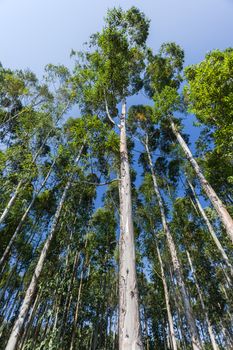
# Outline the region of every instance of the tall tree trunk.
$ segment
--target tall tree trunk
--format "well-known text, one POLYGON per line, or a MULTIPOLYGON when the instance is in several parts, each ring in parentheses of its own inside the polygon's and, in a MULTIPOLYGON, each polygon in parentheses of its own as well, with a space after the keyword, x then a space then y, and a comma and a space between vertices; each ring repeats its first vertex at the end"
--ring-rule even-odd
POLYGON ((170 121, 170 123, 172 130, 185 154, 187 159, 188 159, 192 166, 201 184, 203 189, 207 195, 212 204, 216 210, 218 214, 220 219, 225 227, 227 233, 232 242, 233 242, 233 220, 228 212, 226 208, 212 187, 208 182, 204 176, 202 172, 200 167, 194 158, 190 150, 185 141, 181 135, 177 130, 175 125, 173 121, 170 121))
POLYGON ((80 303, 81 297, 81 296, 83 281, 84 268, 83 266, 80 277, 80 282, 78 292, 78 296, 75 311, 74 319, 72 329, 72 335, 71 339, 70 350, 72 350, 74 349, 76 332, 76 328, 78 320, 79 310, 80 303))
POLYGON ((34 317, 36 312, 39 300, 40 294, 41 293, 37 293, 35 300, 33 304, 31 312, 27 322, 27 324, 25 328, 22 336, 20 340, 20 344, 19 346, 20 350, 23 350, 25 341, 26 341, 27 337, 28 334, 32 324, 33 320, 34 317))
MULTIPOLYGON (((222 322, 222 320, 220 323, 221 331, 223 335, 225 345, 227 345, 226 350, 232 350, 233 346, 233 340, 232 331, 230 334, 229 331, 225 327, 222 322)), ((222 340, 222 337, 221 338, 222 340)))
MULTIPOLYGON (((22 186, 27 179, 21 179, 18 184, 9 201, 0 218, 0 224, 4 221, 9 212, 17 197, 19 193, 22 186)), ((32 160, 31 165, 35 164, 37 159, 38 158, 50 135, 54 129, 54 127, 52 127, 47 134, 44 139, 41 145, 34 156, 32 160)), ((68 102, 64 109, 61 112, 58 116, 56 121, 56 125, 68 108, 69 108, 70 102, 68 102)))
POLYGON ((187 179, 188 184, 191 190, 195 200, 198 208, 209 231, 219 251, 220 252, 225 263, 228 267, 230 271, 232 276, 233 276, 233 268, 230 262, 228 257, 225 252, 222 246, 215 233, 214 229, 209 220, 197 196, 194 188, 190 181, 187 179))
MULTIPOLYGON (((39 194, 44 187, 50 175, 52 170, 55 163, 55 160, 54 160, 43 182, 38 190, 34 195, 29 205, 22 216, 20 221, 18 225, 5 250, 0 260, 0 268, 4 268, 4 264, 9 255, 11 248, 14 242, 24 223, 33 205, 39 194)), ((0 274, 0 276, 2 272, 1 270, 0 274)))
POLYGON ((197 281, 196 275, 191 259, 189 252, 186 249, 186 252, 188 259, 190 267, 193 277, 196 288, 198 292, 199 297, 203 311, 205 316, 205 320, 207 325, 208 330, 212 346, 214 350, 219 350, 219 348, 216 342, 212 326, 209 319, 207 310, 205 305, 204 302, 203 296, 199 285, 197 281))
POLYGON ((167 238, 168 245, 172 260, 174 271, 177 281, 182 297, 185 313, 186 318, 189 328, 191 334, 192 344, 193 350, 198 350, 202 349, 201 343, 193 314, 193 311, 190 303, 188 294, 184 283, 182 269, 177 254, 175 244, 168 225, 165 214, 163 202, 160 193, 151 157, 148 144, 148 137, 144 144, 147 154, 148 158, 154 186, 154 190, 157 197, 161 216, 163 228, 167 238))
MULTIPOLYGON (((59 220, 62 209, 69 189, 70 189, 72 182, 72 176, 68 181, 63 191, 60 201, 56 210, 51 228, 41 253, 34 272, 30 283, 25 295, 23 302, 20 309, 18 317, 15 322, 13 329, 10 336, 5 350, 14 350, 17 348, 17 344, 21 335, 22 329, 30 307, 34 293, 35 293, 40 275, 46 258, 52 241, 56 231, 56 227, 59 220)), ((76 162, 78 162, 81 156, 82 151, 84 146, 82 146, 79 153, 78 157, 76 158, 76 162)))
POLYGON ((78 252, 76 252, 74 261, 72 271, 71 277, 67 292, 66 294, 67 294, 64 305, 64 311, 62 319, 62 329, 63 327, 62 334, 62 339, 65 333, 65 328, 67 316, 70 308, 70 304, 72 299, 72 289, 75 278, 75 274, 80 257, 81 251, 78 252))
POLYGON ((11 208, 15 201, 15 200, 19 193, 22 185, 23 184, 23 180, 20 180, 17 186, 5 208, 0 218, 0 224, 2 223, 8 214, 11 208))
POLYGON ((174 330, 173 321, 170 305, 169 294, 167 284, 162 261, 160 251, 157 243, 156 241, 156 246, 158 258, 159 260, 161 273, 164 290, 165 299, 167 312, 169 325, 171 340, 172 344, 172 348, 173 350, 177 350, 177 346, 175 334, 174 330))
POLYGON ((122 101, 122 112, 120 124, 120 156, 121 160, 120 173, 120 226, 120 236, 119 249, 120 253, 119 274, 119 350, 142 350, 143 348, 141 337, 139 313, 139 303, 136 270, 135 251, 134 232, 132 214, 131 183, 126 134, 126 102, 122 101))

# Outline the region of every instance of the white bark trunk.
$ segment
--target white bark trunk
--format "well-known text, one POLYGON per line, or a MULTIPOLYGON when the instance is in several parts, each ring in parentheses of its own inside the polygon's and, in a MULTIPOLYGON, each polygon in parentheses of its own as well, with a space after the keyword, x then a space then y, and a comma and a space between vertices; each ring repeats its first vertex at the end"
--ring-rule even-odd
POLYGON ((9 201, 0 218, 0 224, 2 223, 8 214, 10 210, 10 209, 14 203, 15 200, 18 195, 20 190, 23 183, 23 179, 22 181, 21 179, 17 186, 9 201))
MULTIPOLYGON (((9 212, 17 197, 23 184, 25 183, 25 179, 21 179, 18 184, 6 207, 3 212, 0 218, 0 224, 4 221, 9 212)), ((37 152, 33 158, 31 165, 33 165, 36 161, 44 145, 48 138, 50 133, 51 133, 52 130, 52 128, 46 137, 42 145, 37 152)))
POLYGON ((203 189, 207 195, 212 204, 216 210, 218 214, 220 219, 225 227, 227 233, 232 242, 233 242, 233 220, 228 212, 226 208, 214 190, 208 182, 204 176, 198 164, 192 155, 191 151, 190 150, 185 141, 181 135, 177 130, 175 125, 172 120, 170 123, 171 125, 172 130, 185 154, 187 159, 188 159, 192 166, 201 184, 203 189))
POLYGON ((74 349, 75 343, 76 329, 78 321, 79 311, 80 303, 81 299, 81 295, 83 283, 83 279, 84 271, 85 266, 82 266, 82 269, 80 277, 80 282, 78 292, 78 296, 76 305, 75 309, 75 313, 72 328, 72 335, 70 347, 69 349, 72 350, 74 349))
POLYGON ((194 268, 191 260, 190 255, 188 251, 186 251, 191 271, 193 276, 194 282, 196 286, 201 304, 203 310, 205 315, 205 318, 209 334, 212 346, 214 350, 219 350, 219 348, 216 342, 212 326, 209 319, 206 307, 205 306, 204 301, 201 290, 197 281, 197 280, 194 268))
POLYGON ((152 161, 147 141, 144 145, 146 149, 153 181, 155 193, 157 197, 160 210, 163 228, 167 238, 168 245, 172 260, 174 271, 177 281, 182 297, 185 313, 186 318, 189 328, 191 335, 192 344, 193 350, 198 350, 202 349, 201 342, 199 336, 192 309, 186 289, 183 278, 182 268, 179 261, 176 250, 175 244, 168 225, 165 214, 164 207, 162 199, 157 182, 156 176, 154 170, 152 161))
POLYGON ((226 264, 228 266, 232 276, 233 276, 233 268, 222 246, 215 233, 214 229, 209 220, 197 196, 194 188, 189 180, 187 179, 188 184, 192 192, 198 208, 212 237, 218 249, 222 256, 222 257, 226 264))
POLYGON ((120 155, 121 159, 120 176, 120 241, 119 245, 120 255, 119 278, 119 350, 142 350, 143 348, 141 337, 138 294, 136 271, 135 250, 134 234, 132 214, 131 185, 130 172, 128 156, 126 132, 126 105, 124 100, 122 106, 122 111, 120 127, 120 155))
POLYGON ((164 271, 163 264, 158 246, 156 242, 156 246, 158 258, 159 260, 161 273, 164 290, 165 299, 167 312, 169 325, 171 340, 172 344, 172 348, 173 350, 177 350, 177 345, 176 340, 173 323, 172 315, 170 305, 169 294, 166 280, 164 271))
POLYGON ((40 296, 39 292, 36 296, 36 298, 32 307, 32 309, 28 320, 27 323, 26 327, 22 336, 20 340, 20 344, 19 346, 20 350, 23 350, 25 342, 26 339, 29 331, 31 327, 32 322, 35 315, 36 310, 38 305, 38 301, 40 296))
MULTIPOLYGON (((26 179, 22 180, 20 180, 12 196, 9 201, 0 218, 0 224, 2 223, 8 214, 15 200, 18 195, 22 185, 23 185, 26 179)), ((34 156, 32 160, 31 165, 35 164, 35 163, 50 135, 54 129, 52 128, 51 128, 44 139, 42 144, 34 156)), ((56 123, 60 120, 62 116, 70 105, 70 102, 69 102, 58 117, 56 123)))
MULTIPOLYGON (((44 246, 42 250, 34 272, 31 281, 27 290, 22 304, 19 313, 18 317, 15 322, 5 350, 13 350, 17 349, 17 344, 21 335, 24 323, 28 314, 29 309, 32 301, 33 296, 36 290, 38 282, 43 266, 44 262, 46 258, 52 241, 56 231, 56 227, 67 195, 67 193, 71 186, 72 182, 72 177, 67 183, 63 191, 63 193, 55 213, 52 225, 44 246)), ((80 159, 83 148, 83 145, 76 160, 77 163, 80 159)))
POLYGON ((55 163, 55 161, 54 161, 51 166, 44 180, 39 189, 34 195, 29 205, 25 211, 19 223, 4 252, 0 260, 0 268, 5 267, 3 266, 10 252, 12 246, 17 236, 21 229, 21 228, 25 221, 36 199, 38 195, 44 187, 50 175, 52 170, 55 163))

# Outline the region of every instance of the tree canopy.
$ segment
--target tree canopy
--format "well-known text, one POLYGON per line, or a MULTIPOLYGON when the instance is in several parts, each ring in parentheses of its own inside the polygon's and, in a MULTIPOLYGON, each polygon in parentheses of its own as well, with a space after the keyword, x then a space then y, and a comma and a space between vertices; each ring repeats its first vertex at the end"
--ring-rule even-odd
POLYGON ((133 7, 126 11, 116 7, 107 12, 103 28, 92 35, 82 52, 72 51, 73 70, 61 65, 47 64, 42 80, 29 70, 13 70, 0 65, 0 316, 0 349, 13 350, 72 350, 76 349, 107 350, 160 350, 229 350, 233 348, 232 325, 232 302, 233 266, 232 253, 233 231, 233 152, 233 48, 208 52, 202 62, 184 68, 184 50, 174 42, 163 43, 157 53, 147 46, 150 21, 138 8, 133 7), (200 133, 195 145, 188 141, 194 127, 200 133), (187 118, 195 118, 194 126, 185 134, 187 118), (139 93, 147 94, 148 104, 142 104, 139 93), (131 104, 131 96, 139 103, 131 104))

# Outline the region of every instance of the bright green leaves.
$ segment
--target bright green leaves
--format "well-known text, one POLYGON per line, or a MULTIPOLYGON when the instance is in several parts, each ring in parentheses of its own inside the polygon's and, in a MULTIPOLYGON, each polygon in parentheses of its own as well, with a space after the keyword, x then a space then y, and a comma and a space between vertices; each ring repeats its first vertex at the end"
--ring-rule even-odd
POLYGON ((207 54, 204 60, 200 63, 186 68, 185 73, 187 78, 188 84, 184 89, 184 96, 190 112, 195 114, 199 122, 206 127, 203 133, 203 137, 199 141, 199 150, 207 149, 204 166, 206 176, 212 185, 224 199, 225 203, 228 203, 231 189, 229 185, 230 177, 232 175, 233 139, 233 49, 227 49, 224 51, 215 50, 207 54))
POLYGON ((190 105, 189 104, 190 111, 196 115, 198 119, 206 124, 221 127, 225 124, 232 122, 233 112, 233 82, 232 78, 233 72, 233 49, 228 49, 222 52, 218 50, 212 51, 211 53, 207 54, 205 60, 198 64, 186 68, 185 72, 189 85, 185 88, 185 92, 190 105))
POLYGON ((153 98, 155 102, 154 109, 155 107, 155 118, 160 119, 164 116, 170 115, 176 110, 182 109, 181 98, 179 94, 176 89, 169 86, 165 86, 161 92, 162 93, 155 92, 153 98))
POLYGON ((178 89, 182 80, 182 72, 184 60, 184 53, 180 46, 174 43, 166 43, 161 46, 158 54, 153 55, 151 51, 148 52, 148 64, 146 69, 145 84, 145 89, 148 95, 151 97, 162 92, 162 91, 166 86, 171 88, 178 89))
POLYGON ((108 136, 105 143, 105 149, 114 154, 117 155, 119 154, 119 137, 112 129, 108 134, 108 136))
POLYGON ((133 8, 124 13, 121 9, 114 9, 108 12, 106 20, 106 25, 102 31, 92 36, 90 42, 90 47, 91 51, 79 56, 79 61, 76 66, 75 73, 75 79, 77 84, 80 88, 79 95, 81 96, 82 104, 86 112, 96 113, 101 111, 105 113, 106 105, 107 104, 111 115, 115 117, 117 113, 116 108, 117 104, 124 98, 137 92, 141 89, 143 84, 141 76, 141 73, 144 68, 145 46, 145 42, 147 37, 149 23, 141 12, 135 8, 133 8))
POLYGON ((117 30, 123 34, 127 35, 129 40, 130 44, 135 45, 135 43, 140 46, 146 43, 149 32, 149 20, 145 16, 139 9, 135 7, 131 7, 128 11, 124 12, 121 8, 115 8, 108 11, 106 19, 107 25, 111 28, 117 28, 117 30))
POLYGON ((148 133, 150 129, 153 129, 154 124, 153 126, 154 116, 153 109, 151 106, 141 105, 137 105, 130 107, 130 108, 128 112, 128 126, 132 132, 136 132, 138 128, 143 130, 148 133))
POLYGON ((223 151, 228 153, 230 152, 229 156, 232 157, 233 141, 233 86, 233 82, 232 78, 233 74, 233 49, 228 49, 222 52, 218 50, 216 50, 206 55, 205 60, 198 64, 186 68, 185 72, 188 82, 188 84, 184 90, 185 97, 189 104, 189 111, 195 114, 200 121, 209 127, 214 127, 214 137, 217 149, 221 152, 223 151))

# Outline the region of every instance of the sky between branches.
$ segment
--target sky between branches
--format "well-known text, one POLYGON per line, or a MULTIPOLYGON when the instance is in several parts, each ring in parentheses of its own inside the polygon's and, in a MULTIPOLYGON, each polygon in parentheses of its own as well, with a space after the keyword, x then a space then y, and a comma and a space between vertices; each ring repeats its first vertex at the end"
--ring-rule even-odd
MULTIPOLYGON (((107 9, 117 6, 127 9, 133 5, 138 7, 151 19, 151 24, 148 44, 155 52, 163 42, 174 41, 185 50, 185 65, 200 62, 208 51, 218 48, 222 50, 233 45, 232 35, 233 31, 233 0, 0 0, 0 61, 5 68, 20 69, 29 68, 38 75, 42 77, 44 66, 49 63, 64 64, 71 68, 74 62, 70 59, 70 53, 72 49, 79 51, 84 48, 83 43, 88 41, 90 35, 101 29, 107 9)), ((185 129, 191 136, 191 142, 197 138, 198 130, 192 126, 193 118, 187 118, 185 122, 185 129)), ((141 96, 132 99, 132 103, 149 103, 141 96)))

